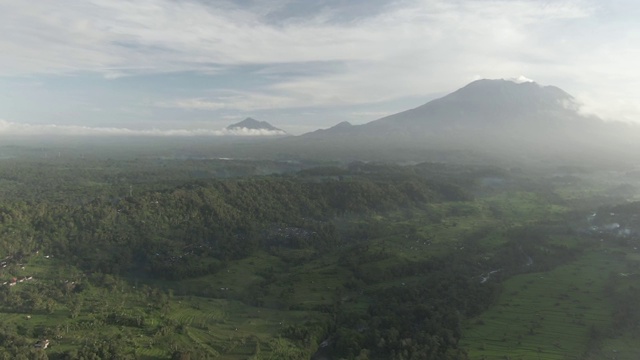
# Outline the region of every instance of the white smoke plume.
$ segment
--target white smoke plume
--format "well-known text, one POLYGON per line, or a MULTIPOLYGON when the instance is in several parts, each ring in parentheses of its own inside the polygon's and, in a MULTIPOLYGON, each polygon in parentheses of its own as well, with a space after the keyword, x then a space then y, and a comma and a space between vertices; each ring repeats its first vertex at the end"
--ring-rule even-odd
POLYGON ((507 79, 505 80, 511 81, 518 84, 530 82, 534 82, 535 81, 531 79, 524 76, 525 75, 520 75, 520 76, 507 79))

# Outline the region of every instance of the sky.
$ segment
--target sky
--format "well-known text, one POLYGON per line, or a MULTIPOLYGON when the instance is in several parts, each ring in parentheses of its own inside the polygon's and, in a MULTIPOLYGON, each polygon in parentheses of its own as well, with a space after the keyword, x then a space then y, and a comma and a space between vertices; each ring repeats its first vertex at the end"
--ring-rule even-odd
POLYGON ((344 122, 361 124, 423 104, 481 78, 507 79, 525 76, 543 85, 556 85, 576 97, 585 111, 607 119, 640 123, 640 3, 634 0, 297 0, 0 0, 0 133, 37 133, 179 135, 228 135, 224 128, 249 116, 269 123, 295 135, 344 122))

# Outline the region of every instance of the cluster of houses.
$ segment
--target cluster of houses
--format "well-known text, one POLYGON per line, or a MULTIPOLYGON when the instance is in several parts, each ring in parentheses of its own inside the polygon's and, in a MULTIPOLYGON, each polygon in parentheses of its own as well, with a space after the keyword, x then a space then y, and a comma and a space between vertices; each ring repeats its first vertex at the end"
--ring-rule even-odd
POLYGON ((14 286, 18 283, 21 283, 27 281, 33 280, 33 276, 27 276, 25 277, 19 277, 21 278, 13 277, 11 280, 2 282, 2 285, 14 286))
MULTIPOLYGON (((24 276, 20 277, 14 277, 9 280, 1 282, 2 285, 13 286, 23 282, 33 280, 33 276, 24 276)), ((9 265, 10 260, 13 263, 21 260, 17 259, 12 256, 7 256, 0 261, 0 268, 7 268, 10 264, 9 265)), ((17 265, 21 270, 25 270, 25 265, 22 263, 17 263, 17 265)), ((39 251, 36 251, 35 254, 39 254, 39 251)), ((51 258, 48 255, 44 258, 51 258)), ((2 276, 1 272, 0 276, 2 276)))
POLYGON ((619 214, 612 212, 603 214, 601 213, 595 212, 587 217, 587 221, 589 225, 587 232, 593 235, 608 235, 617 237, 628 238, 636 236, 640 233, 638 226, 640 219, 637 214, 619 214))

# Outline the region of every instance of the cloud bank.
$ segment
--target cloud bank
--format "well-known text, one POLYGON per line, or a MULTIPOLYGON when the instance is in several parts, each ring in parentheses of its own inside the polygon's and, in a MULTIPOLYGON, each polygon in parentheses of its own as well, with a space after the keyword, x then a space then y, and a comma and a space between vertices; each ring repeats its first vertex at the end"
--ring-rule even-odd
POLYGON ((125 128, 95 127, 51 124, 37 125, 11 122, 4 120, 0 120, 0 136, 14 135, 23 136, 37 135, 76 136, 138 136, 161 137, 177 137, 210 136, 215 137, 226 136, 247 137, 284 136, 287 132, 274 130, 239 128, 214 130, 206 129, 192 129, 194 130, 180 129, 161 130, 159 129, 137 130, 125 128))

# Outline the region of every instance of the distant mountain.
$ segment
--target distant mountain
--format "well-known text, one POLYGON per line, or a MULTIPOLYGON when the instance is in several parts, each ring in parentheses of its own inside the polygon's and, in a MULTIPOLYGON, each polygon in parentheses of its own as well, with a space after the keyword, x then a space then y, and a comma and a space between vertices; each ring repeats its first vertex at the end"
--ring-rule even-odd
POLYGON ((226 130, 237 131, 243 131, 243 129, 249 130, 257 132, 272 133, 279 135, 286 135, 287 133, 283 130, 275 127, 265 121, 259 121, 249 117, 237 123, 228 126, 226 130))
POLYGON ((579 111, 579 105, 571 95, 554 86, 542 86, 534 82, 519 83, 507 80, 485 80, 475 81, 452 93, 418 107, 361 125, 341 123, 331 128, 312 132, 286 140, 289 148, 307 149, 311 153, 325 149, 333 154, 340 152, 344 154, 389 154, 394 151, 413 154, 438 151, 461 151, 473 154, 479 153, 502 156, 516 155, 523 157, 542 155, 546 157, 560 157, 566 154, 595 156, 612 148, 620 148, 621 144, 640 140, 627 136, 631 125, 605 122, 594 116, 586 116, 579 111))
POLYGON ((445 131, 451 129, 481 130, 500 131, 506 127, 512 129, 528 129, 537 127, 546 131, 548 126, 557 126, 572 120, 590 121, 578 113, 579 106, 571 95, 554 86, 541 86, 534 82, 517 83, 505 80, 478 80, 448 95, 425 104, 417 108, 386 117, 365 125, 366 128, 387 127, 400 127, 405 129, 430 131, 445 131))
POLYGON ((517 83, 505 80, 478 80, 450 94, 427 103, 419 107, 379 119, 366 124, 347 128, 339 125, 325 132, 336 136, 342 130, 350 136, 379 137, 398 137, 417 139, 426 139, 430 137, 440 137, 448 134, 460 136, 466 133, 473 133, 474 138, 482 134, 493 136, 523 134, 530 136, 533 132, 548 132, 549 129, 577 125, 575 121, 593 124, 599 122, 593 118, 585 117, 578 112, 578 105, 573 97, 559 88, 551 86, 541 86, 533 82, 517 83))

